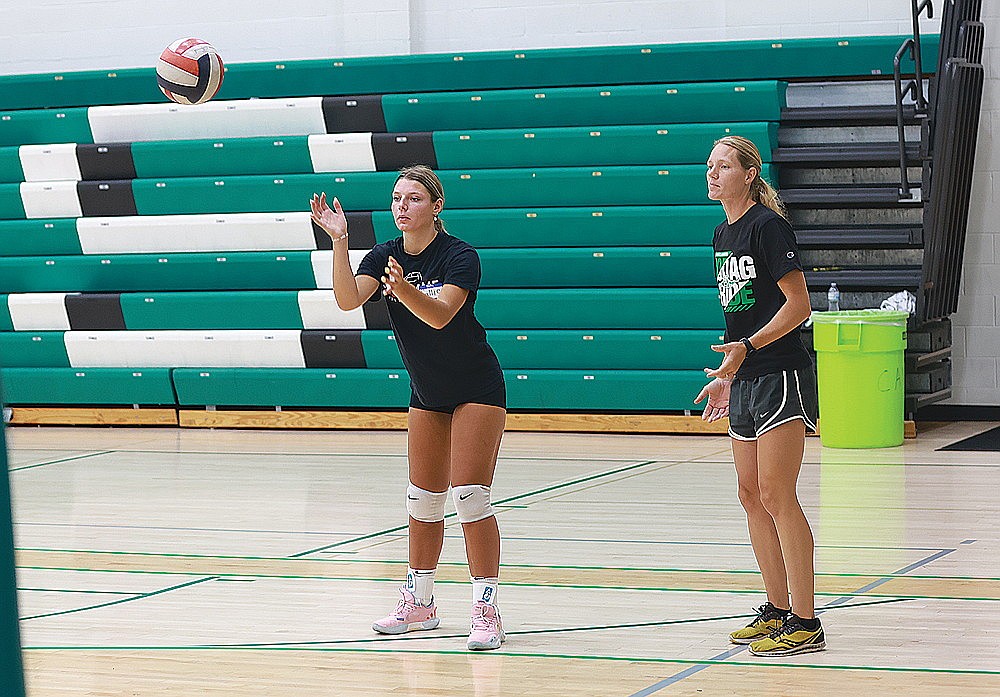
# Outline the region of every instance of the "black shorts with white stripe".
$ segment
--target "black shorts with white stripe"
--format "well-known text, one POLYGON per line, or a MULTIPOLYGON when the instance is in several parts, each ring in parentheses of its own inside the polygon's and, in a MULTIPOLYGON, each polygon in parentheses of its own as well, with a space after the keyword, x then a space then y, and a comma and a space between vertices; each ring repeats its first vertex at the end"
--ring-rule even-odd
POLYGON ((766 374, 746 380, 738 379, 733 381, 730 396, 729 435, 737 440, 752 441, 773 428, 796 419, 803 420, 808 431, 815 432, 818 411, 816 383, 813 371, 811 367, 766 374))

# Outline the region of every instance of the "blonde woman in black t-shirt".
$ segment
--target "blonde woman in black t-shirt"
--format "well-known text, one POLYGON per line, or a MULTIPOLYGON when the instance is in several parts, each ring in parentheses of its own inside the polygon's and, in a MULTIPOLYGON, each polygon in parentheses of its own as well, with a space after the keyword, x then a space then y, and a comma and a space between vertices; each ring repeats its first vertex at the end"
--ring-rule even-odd
POLYGON ((694 402, 709 398, 702 417, 709 422, 729 416, 731 441, 739 487, 739 498, 746 512, 752 548, 762 574, 767 597, 751 623, 729 635, 732 643, 749 644, 753 655, 778 656, 825 649, 825 636, 814 607, 814 539, 797 497, 796 485, 803 458, 806 429, 815 431, 816 391, 811 359, 800 337, 800 326, 810 315, 810 300, 794 236, 777 193, 761 176, 762 162, 756 146, 744 137, 728 136, 716 141, 707 163, 708 198, 721 202, 727 219, 716 228, 714 242, 716 275, 726 323, 726 343, 711 348, 724 354, 720 367, 705 372, 714 379, 703 388, 694 402))
POLYGON ((359 307, 381 289, 387 303, 389 318, 412 388, 408 418, 408 453, 409 481, 405 500, 409 517, 409 568, 395 612, 373 624, 373 630, 386 635, 433 629, 440 624, 433 595, 434 577, 443 542, 445 507, 449 486, 464 534, 473 587, 471 630, 467 644, 470 650, 498 649, 505 637, 496 603, 501 539, 491 501, 491 488, 506 415, 505 386, 500 366, 473 311, 480 280, 479 256, 473 248, 447 233, 439 217, 445 202, 441 181, 429 167, 418 165, 401 169, 392 192, 391 211, 402 236, 377 246, 364 257, 355 276, 349 263, 347 219, 337 198, 330 209, 325 193, 311 200, 312 220, 332 237, 334 258, 333 282, 337 305, 345 311, 359 307))

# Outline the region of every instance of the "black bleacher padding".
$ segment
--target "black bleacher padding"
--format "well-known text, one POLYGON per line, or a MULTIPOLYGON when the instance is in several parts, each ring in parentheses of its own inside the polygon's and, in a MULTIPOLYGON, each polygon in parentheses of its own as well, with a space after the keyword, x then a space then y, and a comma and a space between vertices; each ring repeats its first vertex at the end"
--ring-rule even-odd
POLYGON ((381 289, 379 289, 370 301, 363 304, 363 310, 365 318, 365 324, 368 329, 390 329, 388 310, 385 299, 381 296, 381 289))
POLYGON ((323 97, 322 106, 327 133, 349 133, 386 132, 386 127, 382 104, 382 99, 380 95, 367 95, 363 96, 339 97, 323 97))
POLYGON ((361 340, 361 330, 304 330, 301 334, 301 344, 307 368, 367 368, 361 340))
POLYGON ((130 143, 115 143, 111 144, 77 144, 76 153, 82 180, 128 180, 136 178, 136 173, 130 143))
POLYGON ((121 306, 119 293, 90 293, 86 294, 66 294, 65 303, 71 330, 125 330, 126 326, 121 306))
MULTIPOLYGON (((369 210, 360 212, 346 212, 349 236, 348 240, 350 249, 370 249, 375 245, 376 241, 372 219, 372 214, 369 210)), ((332 240, 329 235, 313 222, 312 227, 317 250, 327 250, 332 249, 332 240)))
POLYGON ((83 181, 76 183, 82 212, 84 216, 133 216, 137 215, 136 203, 133 195, 132 182, 127 180, 109 180, 105 181, 83 181))
POLYGON ((405 166, 416 164, 424 164, 435 170, 438 166, 431 132, 415 132, 411 133, 373 133, 373 148, 376 166, 379 171, 388 171, 397 170, 405 166))

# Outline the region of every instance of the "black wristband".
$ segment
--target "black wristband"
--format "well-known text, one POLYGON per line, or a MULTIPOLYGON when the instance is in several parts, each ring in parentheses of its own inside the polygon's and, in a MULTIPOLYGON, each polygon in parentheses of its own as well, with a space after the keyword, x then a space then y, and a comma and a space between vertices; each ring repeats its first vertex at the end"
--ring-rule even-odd
POLYGON ((745 337, 740 339, 740 342, 745 346, 746 350, 746 355, 749 355, 753 353, 757 350, 752 344, 749 338, 745 337))

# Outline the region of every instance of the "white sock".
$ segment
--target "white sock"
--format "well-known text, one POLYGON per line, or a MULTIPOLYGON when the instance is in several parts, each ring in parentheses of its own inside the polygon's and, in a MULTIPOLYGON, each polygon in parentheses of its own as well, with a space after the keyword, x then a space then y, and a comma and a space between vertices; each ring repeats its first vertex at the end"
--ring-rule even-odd
POLYGON ((482 601, 495 606, 498 589, 498 577, 472 577, 473 593, 473 603, 482 601))
POLYGON ((413 594, 417 602, 423 605, 430 605, 433 599, 433 587, 436 569, 426 570, 419 570, 408 567, 405 586, 407 590, 413 594))

